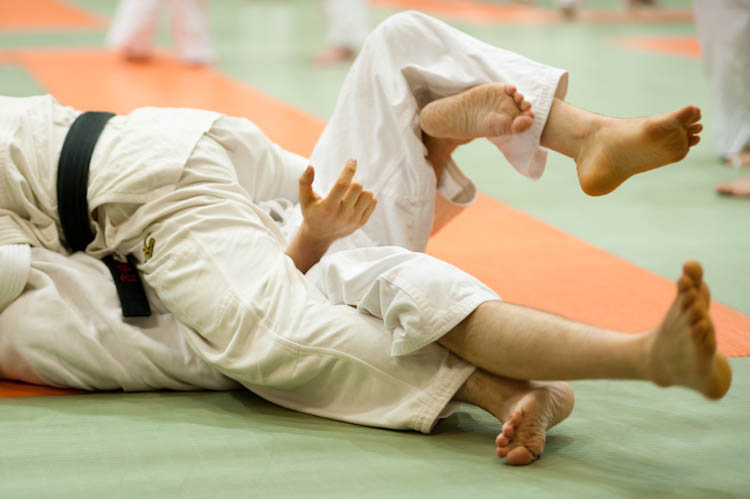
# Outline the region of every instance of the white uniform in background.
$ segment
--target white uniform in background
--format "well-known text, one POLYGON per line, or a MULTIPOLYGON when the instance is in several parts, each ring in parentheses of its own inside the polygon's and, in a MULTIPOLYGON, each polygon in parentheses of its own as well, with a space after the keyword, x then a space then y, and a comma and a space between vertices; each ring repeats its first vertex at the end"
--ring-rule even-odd
POLYGON ((708 76, 714 110, 714 135, 718 154, 723 157, 739 153, 750 146, 750 0, 694 0, 694 8, 697 31, 699 37, 708 76))
POLYGON ((144 58, 151 56, 154 48, 154 39, 159 26, 159 21, 162 8, 167 3, 170 11, 172 35, 179 56, 183 62, 190 64, 201 64, 210 63, 213 58, 210 29, 208 0, 120 0, 108 34, 107 41, 110 47, 125 52, 129 57, 144 58))
MULTIPOLYGON (((524 134, 491 139, 520 172, 533 178, 542 174, 546 153, 538 145, 554 96, 564 97, 568 77, 564 72, 490 46, 420 13, 403 13, 386 20, 370 35, 344 84, 335 111, 313 153, 317 192, 327 193, 349 157, 358 157, 358 178, 380 201, 367 225, 335 246, 307 275, 302 275, 283 251, 302 218, 295 203, 298 177, 307 161, 273 145, 251 122, 204 111, 145 109, 111 119, 98 141, 92 160, 88 197, 96 237, 86 251, 97 258, 108 252, 135 255, 157 313, 150 327, 115 319, 114 286, 103 278, 102 266, 77 255, 81 279, 93 274, 92 289, 110 287, 106 293, 89 293, 86 300, 71 296, 57 259, 32 252, 31 274, 23 294, 0 315, 0 376, 66 386, 142 389, 188 385, 218 389, 233 379, 268 400, 292 409, 359 424, 426 432, 454 407, 449 402, 475 368, 435 343, 481 303, 500 298, 470 275, 422 253, 432 229, 449 213, 473 201, 476 189, 454 164, 448 167, 436 195, 434 171, 425 158, 417 112, 429 101, 490 81, 514 83, 534 106, 536 123, 524 134), (52 314, 46 303, 59 303, 57 315, 105 316, 100 326, 79 327, 72 318, 60 332, 46 326, 27 336, 34 314, 52 314), (25 299, 41 287, 49 289, 49 299, 25 299), (197 381, 194 372, 210 373, 204 382, 197 381), (97 346, 85 349, 73 345, 90 342, 97 346), (128 342, 117 341, 117 334, 130 335, 128 342), (88 377, 72 374, 87 367, 88 377)), ((62 253, 54 190, 57 160, 66 129, 79 113, 43 98, 3 99, 0 128, 3 132, 0 190, 0 244, 27 243, 62 253)))
POLYGON ((369 31, 367 0, 323 0, 323 6, 326 24, 326 40, 329 47, 344 48, 349 49, 356 53, 362 45, 369 31))

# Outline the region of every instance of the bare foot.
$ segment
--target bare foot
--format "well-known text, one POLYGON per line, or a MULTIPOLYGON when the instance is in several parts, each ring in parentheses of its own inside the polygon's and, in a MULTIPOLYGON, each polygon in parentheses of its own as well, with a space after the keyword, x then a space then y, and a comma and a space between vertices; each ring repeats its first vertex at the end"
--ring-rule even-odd
POLYGON ((316 65, 323 66, 343 62, 347 62, 352 60, 357 56, 356 51, 349 47, 333 46, 329 46, 324 49, 313 57, 313 61, 316 65))
POLYGON ((424 107, 420 113, 420 124, 423 131, 433 137, 466 141, 481 137, 492 137, 523 132, 532 126, 534 117, 530 102, 524 100, 523 96, 514 86, 497 83, 487 83, 472 88, 461 93, 436 100, 424 107))
POLYGON ((725 159, 726 163, 730 166, 739 168, 742 167, 750 167, 750 149, 745 149, 738 153, 729 155, 725 159))
POLYGON ((724 396, 731 384, 731 368, 725 356, 717 350, 715 331, 709 314, 710 294, 707 286, 702 279, 702 268, 698 262, 691 261, 684 264, 683 273, 677 282, 678 292, 660 327, 651 333, 650 340, 647 344, 651 355, 651 375, 654 382, 661 386, 679 385, 693 389, 712 399, 718 399, 724 396))
POLYGON ((617 119, 601 117, 592 127, 588 133, 576 161, 580 185, 587 194, 595 196, 609 193, 631 176, 681 160, 687 155, 689 148, 697 144, 700 139, 699 134, 703 127, 699 122, 701 115, 700 109, 694 106, 687 106, 671 113, 646 118, 630 119, 617 119))
POLYGON ((750 198, 750 177, 745 177, 723 183, 716 186, 716 191, 720 194, 729 196, 750 198))
POLYGON ((509 417, 505 418, 501 433, 496 438, 496 453, 498 457, 505 458, 508 463, 514 465, 524 465, 529 464, 539 458, 543 452, 546 440, 546 431, 563 420, 571 413, 574 403, 574 393, 572 387, 563 381, 538 385, 514 403, 509 412, 509 417))

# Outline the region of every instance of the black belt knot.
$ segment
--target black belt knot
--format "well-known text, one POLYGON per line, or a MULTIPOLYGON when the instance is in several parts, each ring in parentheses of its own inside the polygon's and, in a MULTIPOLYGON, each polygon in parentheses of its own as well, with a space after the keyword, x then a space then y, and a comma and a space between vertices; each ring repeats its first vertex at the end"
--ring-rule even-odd
MULTIPOLYGON (((74 121, 66 135, 58 162, 57 185, 58 210, 65 240, 72 251, 83 251, 94 238, 90 228, 87 198, 88 177, 91 157, 97 141, 105 125, 115 114, 104 112, 85 112, 74 121)), ((108 255, 102 259, 112 274, 125 317, 151 316, 151 310, 132 255, 128 255, 127 262, 121 262, 114 259, 112 255, 108 255)))

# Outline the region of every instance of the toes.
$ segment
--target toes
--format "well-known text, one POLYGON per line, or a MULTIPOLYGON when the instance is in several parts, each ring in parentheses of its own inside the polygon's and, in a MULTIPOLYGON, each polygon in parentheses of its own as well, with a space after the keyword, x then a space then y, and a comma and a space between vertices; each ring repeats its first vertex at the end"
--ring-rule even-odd
POLYGON ((700 136, 696 135, 692 136, 691 135, 688 139, 688 143, 689 147, 692 147, 696 145, 700 142, 701 138, 700 136))
POLYGON ((692 282, 690 278, 683 274, 684 275, 681 275, 677 282, 678 290, 680 292, 685 292, 692 286, 692 282))
POLYGON ((487 134, 490 136, 498 136, 507 134, 509 129, 513 129, 512 123, 507 115, 500 113, 495 113, 488 116, 487 134))
POLYGON ((538 458, 526 447, 520 446, 513 449, 507 453, 506 458, 508 463, 514 465, 524 465, 529 464, 538 458))
POLYGON ((707 313, 702 304, 698 302, 699 303, 695 303, 686 310, 686 316, 690 325, 696 324, 707 316, 707 313))
POLYGON ((510 444, 510 439, 506 436, 504 434, 500 434, 496 439, 496 446, 502 448, 502 447, 506 447, 510 444))
POLYGON ((713 326, 708 318, 704 317, 693 325, 691 329, 691 333, 694 339, 702 345, 707 351, 712 352, 716 350, 716 340, 713 326))
POLYGON ((683 292, 680 297, 681 299, 681 311, 686 312, 694 305, 698 298, 698 292, 694 288, 690 287, 687 291, 683 292))
POLYGON ((529 129, 533 124, 533 117, 532 117, 522 115, 515 118, 512 123, 511 128, 512 133, 521 133, 529 129))
POLYGON ((531 102, 527 101, 523 101, 519 106, 522 111, 530 111, 531 107, 532 107, 531 102))
POLYGON ((690 125, 687 129, 687 133, 690 135, 695 135, 699 133, 703 130, 703 125, 699 123, 697 123, 690 125))
POLYGON ((511 423, 514 425, 518 425, 522 420, 523 419, 524 413, 523 409, 518 409, 513 412, 509 421, 511 423))
POLYGON ((701 112, 699 108, 695 106, 689 105, 676 112, 676 117, 682 124, 686 126, 696 122, 701 118, 701 112))
POLYGON ((524 101, 523 93, 522 95, 520 92, 516 92, 514 96, 514 100, 519 107, 524 101))
POLYGON ((702 281, 703 271, 701 266, 699 262, 691 260, 684 263, 683 268, 683 274, 691 278, 693 283, 696 287, 700 287, 702 281))
POLYGON ((512 96, 517 90, 517 88, 515 86, 511 85, 505 85, 505 91, 507 95, 512 96))

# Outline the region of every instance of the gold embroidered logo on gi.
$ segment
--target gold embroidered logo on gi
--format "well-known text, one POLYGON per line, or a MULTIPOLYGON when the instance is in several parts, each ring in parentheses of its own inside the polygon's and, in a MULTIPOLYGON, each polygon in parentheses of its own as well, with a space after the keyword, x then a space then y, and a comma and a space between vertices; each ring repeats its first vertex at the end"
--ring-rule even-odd
POLYGON ((145 263, 152 257, 155 243, 155 239, 150 237, 152 235, 148 234, 144 239, 143 245, 144 261, 145 263))

